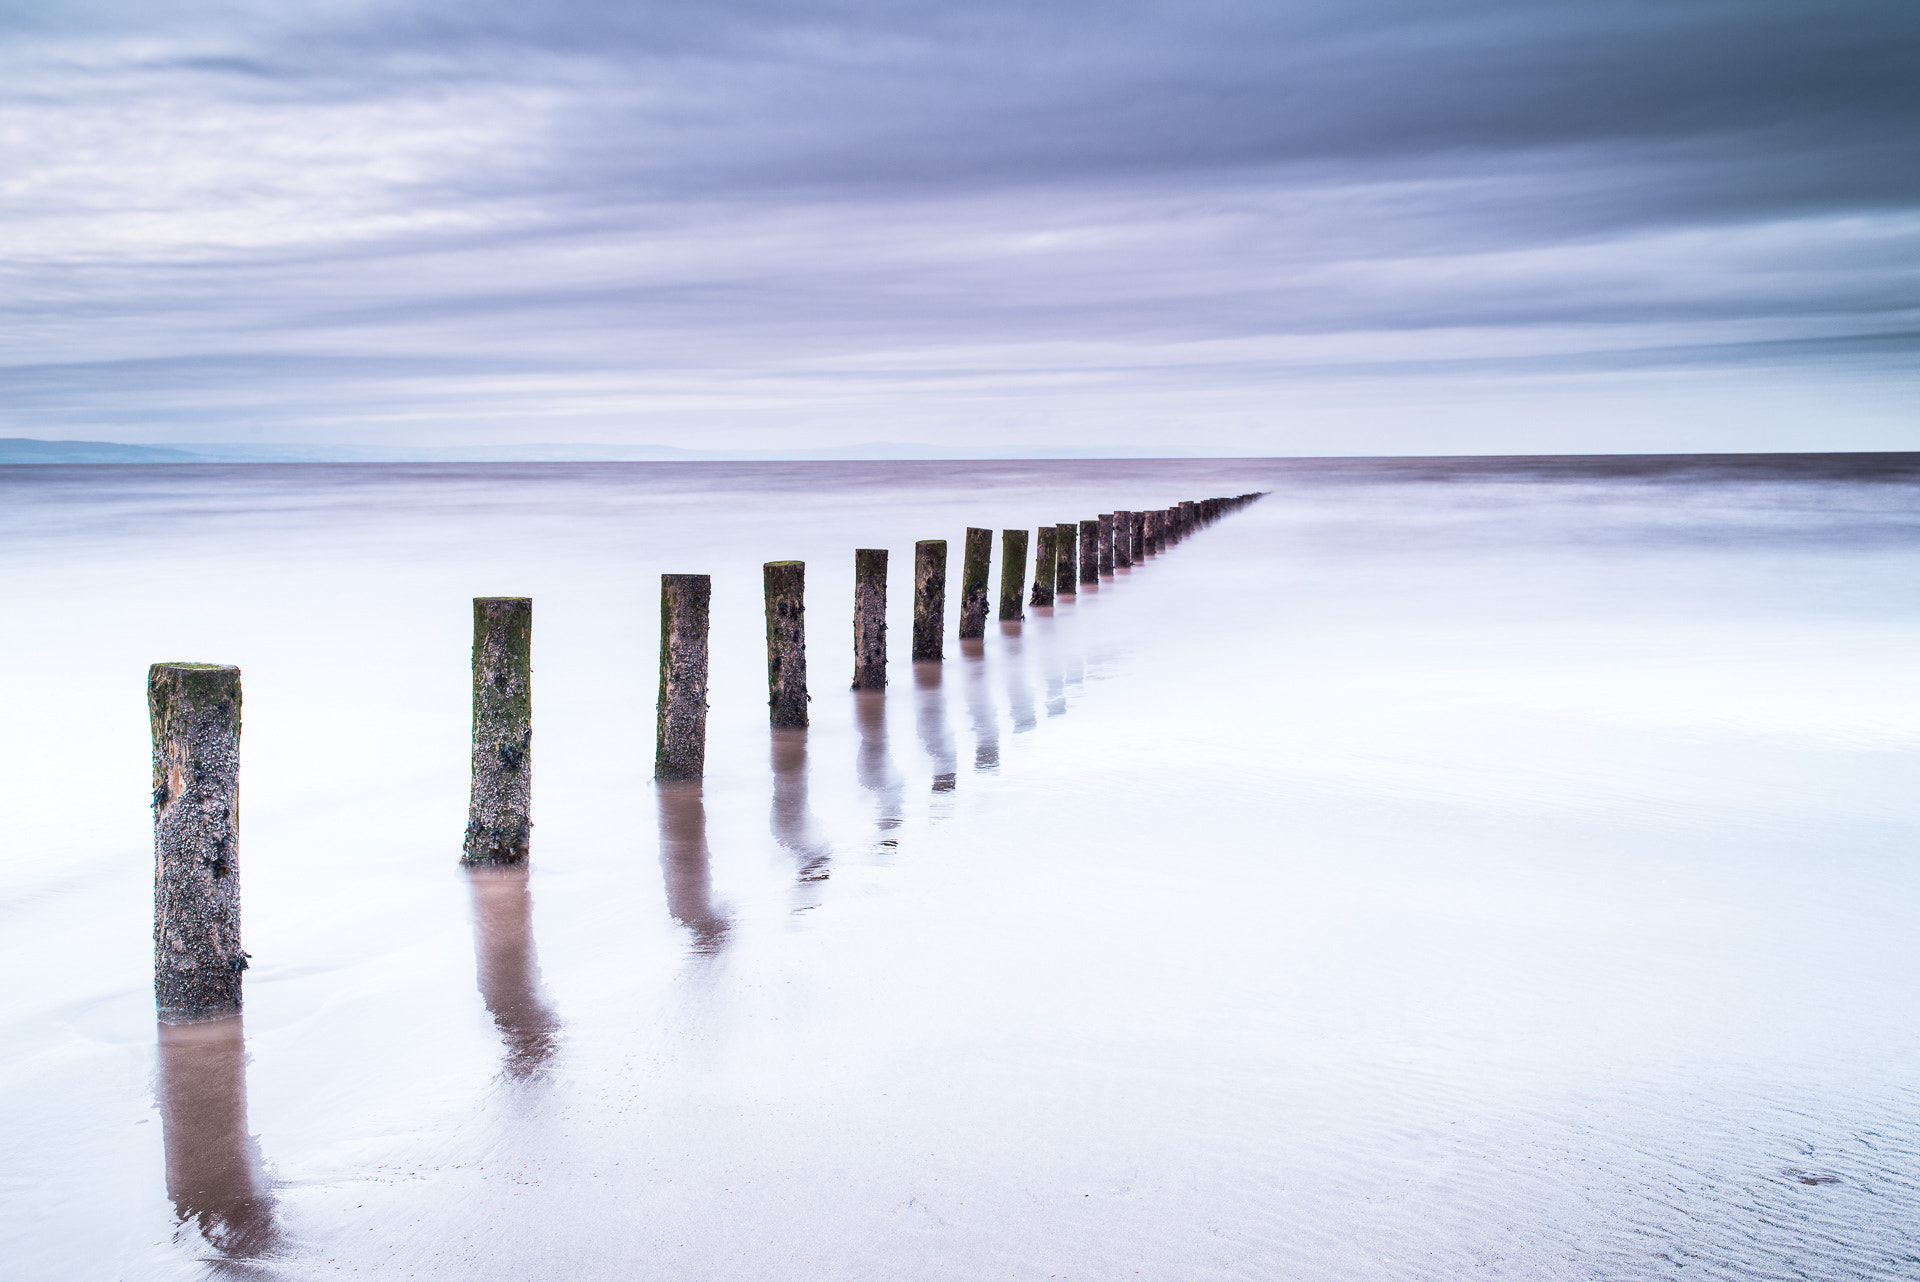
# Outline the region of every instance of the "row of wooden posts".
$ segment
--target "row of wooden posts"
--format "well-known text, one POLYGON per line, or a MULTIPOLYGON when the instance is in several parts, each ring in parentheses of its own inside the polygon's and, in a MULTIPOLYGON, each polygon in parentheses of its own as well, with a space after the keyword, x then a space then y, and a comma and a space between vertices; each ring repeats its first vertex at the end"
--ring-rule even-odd
MULTIPOLYGON (((248 955, 241 946, 238 870, 238 779, 241 702, 240 670, 230 665, 176 662, 152 664, 149 676, 156 862, 155 895, 155 999, 163 1022, 195 1022, 238 1013, 248 955)), ((474 600, 472 786, 462 862, 469 865, 514 865, 528 858, 531 826, 531 598, 481 598, 474 600)), ((1026 593, 1028 530, 1003 530, 998 619, 1020 620, 1026 604, 1042 607, 1166 547, 1201 526, 1260 497, 1258 493, 1185 502, 1163 510, 1116 512, 1038 530, 1031 595, 1026 593)), ((656 777, 672 780, 699 778, 704 772, 711 576, 667 573, 662 580, 656 777)), ((776 728, 808 725, 803 562, 775 561, 764 565, 770 722, 776 728)), ((887 551, 862 548, 855 553, 855 689, 883 688, 886 682, 887 551)), ((944 659, 947 541, 925 539, 915 547, 913 660, 944 659)), ((984 636, 993 532, 969 527, 962 561, 959 637, 965 640, 984 636)))

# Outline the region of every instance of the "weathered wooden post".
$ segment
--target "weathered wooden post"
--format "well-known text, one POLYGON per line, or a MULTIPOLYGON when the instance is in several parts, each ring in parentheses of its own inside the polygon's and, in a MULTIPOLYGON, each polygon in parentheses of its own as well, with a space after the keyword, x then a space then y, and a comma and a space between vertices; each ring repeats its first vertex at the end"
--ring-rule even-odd
POLYGON ((1080 548, 1078 581, 1082 584, 1097 584, 1099 572, 1098 550, 1099 546, 1100 522, 1096 520, 1084 520, 1079 523, 1080 548))
POLYGON ((1157 510, 1149 510, 1144 515, 1144 523, 1143 527, 1145 543, 1148 553, 1156 556, 1164 552, 1163 535, 1165 511, 1157 510))
POLYGON ((966 531, 963 559, 963 573, 960 622, 958 634, 962 640, 983 638, 988 603, 988 585, 992 540, 992 530, 970 527, 966 531))
POLYGON ((1182 501, 1179 505, 1180 513, 1181 531, 1183 538, 1193 532, 1197 519, 1196 506, 1193 501, 1182 501))
POLYGON ((662 780, 689 780, 703 777, 709 671, 710 575, 665 574, 661 575, 661 618, 655 776, 662 780))
POLYGON ((1132 545, 1131 536, 1132 526, 1131 511, 1117 509, 1113 515, 1113 563, 1115 568, 1129 568, 1133 563, 1132 545))
POLYGON ((1114 552, 1115 521, 1112 512, 1098 516, 1097 533, 1097 566, 1099 574, 1112 575, 1115 569, 1114 552))
POLYGON ((1071 522, 1056 524, 1056 548, 1058 557, 1055 576, 1055 595, 1077 595, 1077 586, 1079 567, 1077 548, 1078 524, 1071 522))
POLYGON ((478 598, 474 599, 472 769, 469 818, 462 861, 466 865, 514 865, 526 861, 530 849, 531 749, 531 598, 478 598))
POLYGON ((947 558, 946 540, 923 540, 915 544, 915 604, 912 660, 943 660, 944 604, 947 558))
POLYGON ((804 561, 777 561, 763 564, 768 666, 770 722, 775 727, 805 727, 809 724, 804 617, 804 561))
POLYGON ((1036 532, 1033 585, 1030 602, 1035 607, 1050 607, 1054 605, 1057 565, 1057 530, 1052 526, 1042 526, 1036 532))
POLYGON ((149 671, 148 697, 151 722, 155 851, 155 998, 160 1020, 170 1023, 199 1022, 237 1014, 242 1006, 242 973, 249 964, 241 943, 238 856, 238 784, 241 695, 240 669, 227 665, 177 662, 152 664, 149 671))
POLYGON ((855 596, 854 629, 855 666, 852 689, 883 689, 886 684, 886 605, 888 552, 884 549, 857 549, 855 553, 855 596))
POLYGON ((1134 564, 1142 564, 1151 550, 1146 541, 1146 513, 1142 511, 1133 511, 1129 513, 1130 527, 1130 547, 1134 564))
POLYGON ((1009 529, 1002 532, 1002 564, 998 618, 1000 622, 1018 621, 1024 618, 1025 570, 1030 532, 1024 529, 1009 529))

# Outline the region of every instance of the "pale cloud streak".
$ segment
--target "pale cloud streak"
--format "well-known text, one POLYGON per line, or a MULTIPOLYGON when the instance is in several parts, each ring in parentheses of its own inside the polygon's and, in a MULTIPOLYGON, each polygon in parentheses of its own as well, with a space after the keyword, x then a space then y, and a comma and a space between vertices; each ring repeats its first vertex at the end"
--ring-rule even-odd
POLYGON ((284 440, 603 440, 755 448, 940 437, 1291 450, 1910 446, 1920 312, 1920 12, 1902 3, 1513 3, 963 5, 565 4, 554 6, 206 5, 168 11, 104 4, 11 10, 0 76, 0 236, 5 240, 4 434, 213 441, 260 429, 284 440))

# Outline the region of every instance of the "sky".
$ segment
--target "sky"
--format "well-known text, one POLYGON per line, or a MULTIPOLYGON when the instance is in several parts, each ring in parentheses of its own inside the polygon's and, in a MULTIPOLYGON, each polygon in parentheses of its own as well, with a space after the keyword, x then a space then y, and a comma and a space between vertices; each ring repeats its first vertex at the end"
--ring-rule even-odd
POLYGON ((713 449, 801 449, 884 441, 935 447, 1251 455, 1920 448, 1920 5, 1910 0, 1207 0, 1027 3, 731 0, 250 3, 0 0, 0 435, 137 442, 622 443, 713 449))

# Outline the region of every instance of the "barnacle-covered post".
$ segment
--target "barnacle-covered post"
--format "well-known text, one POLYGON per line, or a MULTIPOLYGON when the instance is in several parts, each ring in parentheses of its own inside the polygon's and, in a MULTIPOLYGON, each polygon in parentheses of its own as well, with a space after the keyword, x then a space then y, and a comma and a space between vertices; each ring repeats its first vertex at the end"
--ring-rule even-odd
POLYGON ((915 594, 912 660, 943 660, 944 606, 947 560, 947 544, 945 540, 922 540, 915 543, 915 594))
POLYGON ((1057 561, 1056 546, 1057 530, 1052 526, 1041 526, 1036 531, 1033 586, 1029 604, 1038 607, 1051 607, 1054 602, 1057 561))
POLYGON ((1000 622, 1018 621, 1024 618, 1025 573, 1029 534, 1025 529, 1009 529, 1002 532, 1002 564, 998 618, 1000 622))
POLYGON ((1080 549, 1078 582, 1082 584, 1098 584, 1099 570, 1100 522, 1097 518, 1079 522, 1079 537, 1080 549))
POLYGON ((1056 524, 1056 540, 1057 562, 1054 583, 1056 595, 1077 595, 1078 567, 1077 541, 1078 525, 1074 521, 1056 524))
POLYGON ((988 601, 988 586, 992 541, 992 530, 969 527, 966 532, 964 549, 960 623, 958 633, 961 640, 983 638, 988 601))
POLYGON ((770 722, 774 727, 803 728, 809 724, 804 617, 804 561, 775 561, 763 565, 768 665, 770 722))
POLYGON ((463 864, 471 866, 518 865, 526 861, 530 849, 531 749, 531 598, 503 597, 474 599, 472 765, 469 820, 464 843, 463 864))
POLYGON ((886 684, 886 605, 888 552, 884 549, 855 549, 855 588, 854 633, 855 665, 852 687, 856 689, 883 689, 886 684))
POLYGON ((661 579, 661 627, 655 777, 662 780, 691 780, 703 777, 709 672, 709 646, 711 577, 703 574, 662 574, 661 579))
POLYGON ((241 943, 238 853, 238 781, 241 704, 240 670, 228 665, 176 662, 150 666, 148 694, 152 739, 155 876, 154 890, 155 996, 159 1019, 172 1024, 212 1020, 239 1013, 242 1003, 242 973, 249 964, 241 943))

